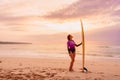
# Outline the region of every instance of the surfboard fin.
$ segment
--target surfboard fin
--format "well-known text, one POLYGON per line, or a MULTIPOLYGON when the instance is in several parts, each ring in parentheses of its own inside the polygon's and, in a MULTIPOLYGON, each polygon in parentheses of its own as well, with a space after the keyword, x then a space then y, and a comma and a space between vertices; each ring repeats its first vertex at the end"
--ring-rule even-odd
POLYGON ((86 71, 84 72, 88 72, 88 69, 84 67, 83 68, 83 72, 86 71))

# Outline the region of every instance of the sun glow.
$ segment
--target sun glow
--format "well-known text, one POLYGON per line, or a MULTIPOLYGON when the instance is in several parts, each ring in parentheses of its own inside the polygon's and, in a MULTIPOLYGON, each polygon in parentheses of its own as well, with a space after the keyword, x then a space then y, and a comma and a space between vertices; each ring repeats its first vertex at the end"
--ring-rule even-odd
POLYGON ((47 23, 46 25, 50 27, 50 28, 54 28, 56 31, 65 32, 74 32, 79 30, 79 26, 80 26, 79 22, 65 22, 63 23, 47 23))
MULTIPOLYGON (((51 23, 49 22, 44 25, 49 26, 47 27, 52 28, 56 30, 56 32, 64 32, 71 33, 80 32, 81 30, 81 26, 80 28, 81 25, 80 20, 76 20, 78 21, 70 21, 62 23, 51 23)), ((85 21, 83 20, 84 29, 86 30, 90 30, 94 28, 96 26, 91 25, 93 24, 87 21, 85 21)))

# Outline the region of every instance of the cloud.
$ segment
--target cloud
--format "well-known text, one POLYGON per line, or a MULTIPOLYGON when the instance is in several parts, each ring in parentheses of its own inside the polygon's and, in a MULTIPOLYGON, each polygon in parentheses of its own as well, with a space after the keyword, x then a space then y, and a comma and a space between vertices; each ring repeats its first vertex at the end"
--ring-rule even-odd
MULTIPOLYGON (((1 27, 6 27, 6 28, 11 26, 12 28, 12 26, 21 25, 25 23, 22 21, 28 20, 28 16, 19 15, 15 15, 18 14, 16 13, 21 14, 16 11, 19 10, 21 11, 22 6, 25 6, 25 2, 27 1, 21 0, 16 0, 18 1, 14 0, 11 1, 7 0, 1 0, 0 7, 0 12, 1 10, 0 15, 0 21, 2 26, 0 26, 1 27)), ((22 11, 21 13, 23 13, 22 11)))
POLYGON ((111 14, 114 16, 116 16, 120 18, 120 9, 115 11, 111 14))
POLYGON ((73 19, 86 18, 95 16, 106 15, 112 14, 116 8, 117 7, 120 5, 120 0, 78 0, 78 1, 72 4, 65 8, 46 14, 48 15, 41 16, 44 18, 54 20, 58 20, 73 19))
MULTIPOLYGON (((43 24, 41 20, 43 17, 45 20, 46 21, 46 19, 53 20, 57 20, 62 21, 70 19, 88 18, 94 18, 95 21, 100 20, 101 20, 101 24, 102 22, 105 23, 106 21, 107 25, 111 17, 118 21, 120 20, 119 15, 119 6, 120 0, 77 0, 79 1, 73 0, 64 0, 66 1, 51 0, 51 3, 47 3, 45 2, 49 0, 35 0, 37 1, 31 0, 11 0, 13 1, 5 0, 1 0, 0 7, 0 29, 8 31, 24 31, 24 32, 28 30, 32 32, 35 27, 38 27, 34 30, 37 31, 38 29, 41 30, 37 32, 41 32, 44 29, 46 29, 46 31, 50 29, 51 27, 50 28, 47 26, 41 27, 43 26, 42 24, 46 25, 46 23, 45 24, 43 19, 43 24), (43 15, 44 12, 47 15, 43 15), (97 19, 96 19, 95 17, 97 17, 97 19), (67 5, 62 5, 65 4, 67 5), (60 8, 61 6, 61 10, 60 8), (107 21, 106 19, 107 17, 107 21), (48 27, 49 29, 47 29, 48 27), (73 2, 70 2, 71 1, 73 2), (102 18, 104 19, 101 19, 102 18), (3 28, 4 27, 6 28, 3 28), (39 27, 41 28, 38 28, 39 27)), ((97 24, 98 26, 98 23, 97 24)))
POLYGON ((36 20, 38 19, 38 15, 34 15, 34 13, 32 13, 36 11, 31 12, 31 11, 35 9, 31 7, 30 8, 30 4, 28 6, 28 3, 30 3, 30 1, 27 3, 26 2, 25 0, 20 1, 20 0, 16 1, 8 2, 10 1, 3 2, 5 3, 1 5, 0 3, 0 11, 1 9, 0 16, 0 29, 1 27, 3 32, 3 30, 10 31, 26 31, 26 27, 30 26, 28 25, 34 25, 31 23, 29 23, 29 21, 33 20, 37 19, 36 20))
POLYGON ((38 20, 38 21, 42 19, 40 19, 41 17, 39 16, 46 12, 51 10, 51 11, 59 7, 58 6, 60 7, 60 5, 62 5, 66 3, 68 4, 69 3, 73 2, 73 0, 70 0, 71 2, 68 2, 69 0, 61 1, 58 2, 58 0, 51 0, 51 3, 45 3, 49 0, 35 0, 37 1, 29 0, 11 0, 13 1, 5 0, 1 0, 0 7, 0 20, 1 24, 0 22, 1 25, 5 25, 5 27, 10 26, 17 26, 27 24, 29 25, 30 23, 28 24, 27 22, 34 20, 38 20))

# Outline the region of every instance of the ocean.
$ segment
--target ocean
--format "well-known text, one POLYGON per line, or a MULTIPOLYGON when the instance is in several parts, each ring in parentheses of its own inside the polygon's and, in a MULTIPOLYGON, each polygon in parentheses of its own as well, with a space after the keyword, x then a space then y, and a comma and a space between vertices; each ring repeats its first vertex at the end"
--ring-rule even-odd
MULTIPOLYGON (((37 57, 49 55, 53 55, 53 54, 57 56, 58 54, 61 55, 59 54, 63 55, 66 54, 64 55, 68 54, 67 47, 66 48, 66 43, 64 44, 57 43, 53 44, 46 44, 35 43, 31 44, 0 44, 0 56, 13 56, 11 57, 15 56, 22 57, 20 56, 24 57, 22 56, 27 57, 37 57)), ((113 46, 109 45, 95 44, 86 44, 85 51, 86 56, 94 56, 103 57, 107 57, 120 58, 120 45, 111 45, 113 46)), ((77 47, 76 50, 76 54, 78 55, 82 55, 82 47, 80 46, 81 47, 77 47)))

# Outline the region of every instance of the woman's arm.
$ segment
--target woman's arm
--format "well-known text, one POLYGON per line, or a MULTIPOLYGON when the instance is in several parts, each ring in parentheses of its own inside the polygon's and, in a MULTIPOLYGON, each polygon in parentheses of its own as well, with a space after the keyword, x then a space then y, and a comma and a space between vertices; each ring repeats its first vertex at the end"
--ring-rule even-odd
POLYGON ((75 44, 76 47, 80 46, 81 44, 82 46, 82 42, 78 44, 75 44))

